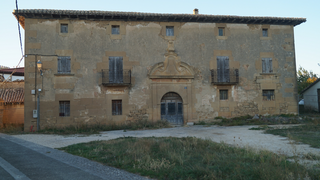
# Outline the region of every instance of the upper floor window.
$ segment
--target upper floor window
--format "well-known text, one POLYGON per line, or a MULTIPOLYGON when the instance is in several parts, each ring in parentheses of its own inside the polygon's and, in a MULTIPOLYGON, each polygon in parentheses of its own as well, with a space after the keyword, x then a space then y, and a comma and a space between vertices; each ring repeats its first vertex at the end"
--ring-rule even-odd
POLYGON ((109 59, 109 83, 123 83, 123 57, 114 56, 110 56, 109 59))
POLYGON ((274 90, 263 90, 263 100, 268 101, 274 101, 275 97, 274 92, 274 90))
POLYGON ((59 101, 59 116, 70 116, 70 101, 59 101))
POLYGON ((166 36, 174 36, 174 26, 166 26, 166 36))
POLYGON ((225 31, 223 27, 219 27, 218 29, 219 33, 219 36, 224 36, 225 34, 225 32, 223 31, 225 31))
POLYGON ((229 69, 229 57, 225 56, 218 56, 217 59, 217 77, 218 82, 230 82, 229 69))
POLYGON ((228 90, 220 90, 219 92, 220 96, 220 100, 228 100, 228 90))
POLYGON ((264 37, 268 37, 268 29, 262 29, 262 36, 264 37))
POLYGON ((120 35, 120 26, 118 25, 112 25, 112 34, 118 35, 119 33, 120 35))
POLYGON ((272 58, 262 58, 262 73, 273 73, 272 62, 272 58))
POLYGON ((71 73, 71 57, 69 56, 59 56, 58 59, 58 73, 62 74, 66 74, 71 73))
POLYGON ((68 33, 68 24, 61 24, 60 27, 60 32, 63 33, 68 33))

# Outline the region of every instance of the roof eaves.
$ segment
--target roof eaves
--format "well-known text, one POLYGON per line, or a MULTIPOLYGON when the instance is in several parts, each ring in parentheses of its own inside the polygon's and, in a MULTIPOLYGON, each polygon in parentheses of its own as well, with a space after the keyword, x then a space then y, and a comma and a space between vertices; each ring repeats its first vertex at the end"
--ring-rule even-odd
POLYGON ((300 94, 302 94, 313 86, 320 81, 320 78, 317 79, 317 80, 308 86, 303 90, 302 90, 300 94))

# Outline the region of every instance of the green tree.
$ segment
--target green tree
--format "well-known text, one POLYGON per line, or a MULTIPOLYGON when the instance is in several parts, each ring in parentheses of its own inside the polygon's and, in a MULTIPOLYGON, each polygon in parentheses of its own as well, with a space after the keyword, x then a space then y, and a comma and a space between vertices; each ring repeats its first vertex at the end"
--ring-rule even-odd
POLYGON ((318 79, 318 75, 314 73, 311 71, 309 71, 305 69, 300 66, 297 72, 297 79, 298 91, 299 95, 303 89, 304 89, 318 79))

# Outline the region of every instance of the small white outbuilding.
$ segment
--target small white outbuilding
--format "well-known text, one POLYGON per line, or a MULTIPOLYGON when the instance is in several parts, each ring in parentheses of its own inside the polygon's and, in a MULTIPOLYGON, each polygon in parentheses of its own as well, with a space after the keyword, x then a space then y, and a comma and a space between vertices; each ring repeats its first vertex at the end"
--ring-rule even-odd
POLYGON ((307 107, 310 108, 314 109, 316 111, 320 112, 320 78, 318 78, 315 82, 311 84, 302 91, 301 94, 303 95, 304 99, 304 107, 307 108, 307 107))

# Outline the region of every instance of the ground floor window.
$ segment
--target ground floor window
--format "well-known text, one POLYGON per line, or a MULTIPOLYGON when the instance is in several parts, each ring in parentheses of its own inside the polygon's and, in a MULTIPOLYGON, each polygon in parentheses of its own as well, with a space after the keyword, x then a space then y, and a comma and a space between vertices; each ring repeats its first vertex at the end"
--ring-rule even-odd
POLYGON ((274 92, 274 90, 263 90, 263 100, 268 101, 274 101, 275 97, 274 92))
POLYGON ((122 100, 112 100, 112 115, 122 115, 122 100))
POLYGON ((220 100, 228 100, 228 90, 221 90, 219 91, 220 95, 220 100))
POLYGON ((70 101, 59 101, 59 116, 70 116, 70 101))

